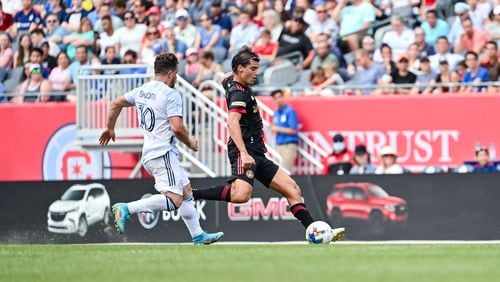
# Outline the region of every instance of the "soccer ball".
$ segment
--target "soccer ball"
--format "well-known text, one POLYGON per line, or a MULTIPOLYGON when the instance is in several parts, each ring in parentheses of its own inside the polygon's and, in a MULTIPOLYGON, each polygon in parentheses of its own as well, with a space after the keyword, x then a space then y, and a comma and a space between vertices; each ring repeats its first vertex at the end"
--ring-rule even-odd
POLYGON ((307 241, 311 244, 328 244, 332 241, 333 235, 332 229, 329 224, 323 221, 316 221, 312 223, 306 228, 306 231, 305 236, 307 241))

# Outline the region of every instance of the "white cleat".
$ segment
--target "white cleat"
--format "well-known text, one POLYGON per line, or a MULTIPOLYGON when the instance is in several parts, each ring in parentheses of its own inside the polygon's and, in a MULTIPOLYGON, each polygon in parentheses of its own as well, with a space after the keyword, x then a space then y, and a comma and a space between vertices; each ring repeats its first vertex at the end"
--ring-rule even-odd
POLYGON ((346 232, 346 228, 342 227, 338 228, 336 228, 332 229, 333 236, 332 237, 332 242, 335 242, 342 239, 345 236, 346 232))

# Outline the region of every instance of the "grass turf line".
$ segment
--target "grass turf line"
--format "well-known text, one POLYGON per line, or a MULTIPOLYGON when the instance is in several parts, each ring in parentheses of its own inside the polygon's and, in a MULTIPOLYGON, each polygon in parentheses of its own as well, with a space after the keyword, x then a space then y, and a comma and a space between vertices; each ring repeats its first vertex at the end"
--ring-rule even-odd
POLYGON ((278 281, 381 281, 387 282, 398 281, 410 282, 417 281, 500 281, 500 244, 448 245, 352 245, 333 244, 320 246, 308 245, 222 245, 202 246, 180 245, 0 245, 0 281, 104 281, 108 282, 121 281, 278 281))

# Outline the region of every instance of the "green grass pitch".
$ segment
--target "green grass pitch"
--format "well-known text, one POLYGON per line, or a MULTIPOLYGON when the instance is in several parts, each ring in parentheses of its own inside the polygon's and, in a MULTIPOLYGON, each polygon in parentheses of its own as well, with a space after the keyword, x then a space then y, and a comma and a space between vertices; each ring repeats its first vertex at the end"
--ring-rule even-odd
POLYGON ((328 245, 283 244, 216 244, 209 246, 178 245, 174 244, 74 245, 0 245, 0 281, 90 281, 94 282, 133 281, 256 281, 260 282, 273 281, 381 281, 386 282, 443 281, 500 281, 500 244, 348 244, 342 242, 328 245))

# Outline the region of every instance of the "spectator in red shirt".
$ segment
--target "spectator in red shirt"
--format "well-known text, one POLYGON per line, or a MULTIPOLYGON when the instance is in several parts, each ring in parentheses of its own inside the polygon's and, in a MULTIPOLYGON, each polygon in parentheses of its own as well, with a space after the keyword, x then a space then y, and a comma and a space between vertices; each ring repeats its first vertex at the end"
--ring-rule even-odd
POLYGON ((12 26, 13 22, 13 16, 10 14, 3 12, 3 9, 1 1, 0 2, 0 31, 6 31, 12 26))
POLYGON ((270 61, 273 61, 276 56, 278 49, 278 44, 276 41, 272 41, 271 33, 269 30, 265 29, 261 32, 261 36, 257 39, 253 47, 253 51, 257 54, 263 59, 270 61))
POLYGON ((339 134, 335 134, 333 138, 333 150, 332 154, 326 157, 323 161, 324 168, 323 170, 323 174, 336 174, 340 175, 344 174, 348 174, 352 167, 353 153, 346 148, 345 141, 343 135, 339 134))
POLYGON ((471 19, 467 18, 462 21, 463 32, 461 35, 454 48, 455 53, 470 52, 474 52, 480 54, 486 44, 489 40, 488 35, 483 31, 479 29, 474 27, 471 19))

